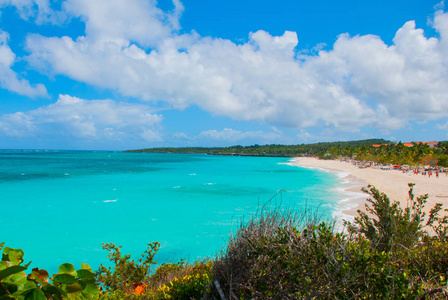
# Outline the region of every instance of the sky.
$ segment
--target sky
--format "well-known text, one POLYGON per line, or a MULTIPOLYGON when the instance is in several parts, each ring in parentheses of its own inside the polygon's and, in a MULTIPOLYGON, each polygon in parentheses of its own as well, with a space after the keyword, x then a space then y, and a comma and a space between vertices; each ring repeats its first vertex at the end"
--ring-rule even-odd
POLYGON ((314 0, 241 1, 233 0, 0 0, 0 149, 122 150, 157 147, 291 144, 383 138, 394 141, 415 141, 448 140, 448 13, 443 2, 430 0, 314 0))

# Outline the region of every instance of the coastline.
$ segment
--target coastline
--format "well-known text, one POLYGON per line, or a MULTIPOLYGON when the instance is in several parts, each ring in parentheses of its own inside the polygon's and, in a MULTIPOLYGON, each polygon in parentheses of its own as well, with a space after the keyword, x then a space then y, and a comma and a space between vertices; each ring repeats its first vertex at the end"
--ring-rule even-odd
POLYGON ((411 172, 405 173, 399 170, 384 170, 377 168, 360 168, 350 162, 346 162, 337 160, 322 160, 312 157, 298 157, 291 160, 291 165, 308 168, 319 169, 336 173, 342 180, 340 188, 346 198, 339 203, 339 207, 342 219, 353 219, 357 214, 357 209, 365 210, 365 206, 368 195, 362 192, 361 188, 370 184, 374 186, 379 190, 387 195, 391 201, 399 201, 404 208, 407 203, 409 187, 407 183, 415 183, 414 190, 415 197, 426 194, 429 195, 425 208, 427 216, 436 203, 442 203, 444 208, 448 208, 448 176, 444 173, 440 174, 439 177, 433 176, 429 177, 420 174, 416 175, 411 172))

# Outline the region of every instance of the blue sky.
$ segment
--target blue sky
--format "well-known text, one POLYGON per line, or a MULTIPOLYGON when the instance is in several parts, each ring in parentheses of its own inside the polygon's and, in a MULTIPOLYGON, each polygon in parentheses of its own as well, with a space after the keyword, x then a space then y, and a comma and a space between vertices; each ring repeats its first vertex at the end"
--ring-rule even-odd
POLYGON ((0 0, 0 149, 78 149, 117 150, 166 146, 220 146, 262 144, 293 144, 374 138, 383 138, 397 141, 448 140, 448 16, 443 2, 428 0, 397 1, 369 0, 272 1, 170 0, 157 1, 153 0, 0 0))

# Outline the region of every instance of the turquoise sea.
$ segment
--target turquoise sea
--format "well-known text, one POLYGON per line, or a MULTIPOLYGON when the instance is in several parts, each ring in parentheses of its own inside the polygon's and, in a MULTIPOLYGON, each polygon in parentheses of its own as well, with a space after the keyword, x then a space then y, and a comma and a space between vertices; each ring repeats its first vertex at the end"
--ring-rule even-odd
POLYGON ((100 263, 107 264, 107 252, 101 248, 102 243, 113 243, 123 246, 123 252, 132 254, 137 260, 149 242, 158 241, 162 245, 155 259, 160 263, 185 258, 192 260, 216 254, 224 247, 230 233, 237 228, 240 222, 254 214, 268 201, 270 207, 300 210, 306 208, 330 217, 340 200, 334 190, 340 182, 337 176, 330 173, 291 166, 288 158, 212 156, 202 155, 124 153, 119 152, 2 150, 0 154, 0 241, 13 248, 22 248, 25 252, 25 261, 33 261, 32 266, 55 272, 60 264, 71 261, 78 268, 82 262, 88 263, 96 270, 100 263), (280 190, 285 190, 269 201, 280 190))

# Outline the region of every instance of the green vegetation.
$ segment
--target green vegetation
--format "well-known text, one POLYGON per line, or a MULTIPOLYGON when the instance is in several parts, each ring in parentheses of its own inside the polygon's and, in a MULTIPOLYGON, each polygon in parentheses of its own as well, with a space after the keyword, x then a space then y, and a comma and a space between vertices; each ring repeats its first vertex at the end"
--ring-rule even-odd
POLYGON ((2 259, 0 263, 0 299, 5 300, 9 299, 26 300, 31 299, 35 300, 60 299, 98 299, 99 293, 98 287, 95 279, 96 275, 87 264, 82 264, 81 269, 76 271, 73 265, 66 263, 61 265, 57 274, 54 274, 50 281, 48 272, 46 270, 35 268, 28 275, 25 273, 30 263, 22 266, 24 253, 21 249, 16 249, 4 247, 4 243, 0 243, 0 250, 4 249, 2 259))
POLYGON ((113 244, 103 244, 103 249, 109 251, 108 259, 112 261, 115 267, 114 267, 113 271, 111 267, 107 268, 101 265, 98 272, 98 279, 103 285, 107 291, 114 290, 121 290, 127 293, 131 293, 134 289, 134 284, 139 283, 146 282, 151 272, 151 265, 158 263, 153 259, 160 246, 160 242, 149 243, 146 251, 142 254, 142 258, 137 261, 132 260, 130 255, 126 255, 122 256, 121 251, 121 246, 116 246, 113 244))
POLYGON ((330 148, 328 158, 347 157, 362 161, 372 161, 384 164, 391 163, 389 164, 409 165, 411 166, 424 165, 448 167, 448 142, 440 142, 436 148, 431 148, 427 145, 422 143, 414 143, 412 147, 408 147, 401 143, 385 145, 380 147, 364 146, 353 148, 330 148))
POLYGON ((366 140, 343 142, 335 142, 297 145, 265 145, 221 147, 207 148, 203 147, 179 148, 154 148, 126 151, 130 152, 157 153, 183 153, 190 154, 197 153, 215 155, 259 156, 277 156, 281 157, 312 156, 328 159, 333 159, 342 157, 346 157, 362 161, 372 161, 385 164, 395 164, 416 166, 417 165, 426 165, 448 167, 448 142, 440 142, 438 147, 434 148, 422 143, 421 144, 415 143, 413 147, 407 147, 401 142, 397 144, 381 139, 370 139, 366 140), (375 147, 372 145, 383 145, 380 147, 375 147))
POLYGON ((362 145, 369 146, 375 144, 389 143, 391 142, 381 139, 369 139, 369 140, 342 142, 334 142, 294 145, 264 145, 221 147, 192 147, 170 148, 154 148, 126 151, 129 152, 160 153, 179 153, 192 154, 196 153, 200 154, 221 155, 257 156, 269 156, 292 157, 301 155, 318 156, 324 157, 329 150, 333 148, 341 149, 347 147, 356 148, 362 145))
POLYGON ((113 270, 101 266, 98 272, 98 279, 102 285, 103 291, 99 299, 103 300, 128 299, 152 299, 156 300, 173 299, 200 299, 212 279, 212 274, 213 260, 197 261, 190 265, 183 260, 177 263, 165 263, 158 267, 152 275, 150 266, 155 263, 154 256, 159 248, 160 244, 156 243, 149 244, 147 250, 143 253, 142 258, 137 263, 127 255, 121 256, 120 248, 112 244, 103 245, 103 248, 109 251, 109 258, 114 264, 113 270))
POLYGON ((58 272, 49 280, 47 271, 35 269, 28 275, 24 273, 29 265, 23 265, 23 251, 5 247, 0 265, 0 299, 101 299, 105 300, 120 299, 446 299, 448 295, 448 216, 441 216, 442 204, 437 204, 426 217, 424 211, 427 195, 416 197, 413 193, 413 184, 409 184, 410 189, 407 208, 403 208, 371 185, 363 190, 371 196, 366 205, 366 213, 359 211, 353 223, 346 222, 342 228, 305 215, 286 214, 278 211, 263 212, 240 227, 230 238, 226 248, 217 258, 189 263, 183 261, 164 264, 151 271, 160 243, 150 243, 140 259, 134 262, 129 255, 122 255, 121 248, 111 244, 104 244, 103 248, 108 251, 113 268, 100 267, 95 277, 102 291, 98 291, 94 275, 88 265, 77 271, 69 264, 62 264, 58 272))
POLYGON ((214 276, 219 282, 228 299, 309 299, 414 299, 426 296, 441 297, 448 294, 443 288, 447 285, 446 277, 448 269, 448 248, 446 231, 435 230, 447 227, 447 219, 439 217, 440 205, 436 206, 425 223, 422 209, 426 202, 426 195, 415 199, 410 184, 410 205, 403 211, 396 202, 391 203, 387 196, 372 187, 365 190, 372 198, 368 207, 372 217, 359 211, 359 215, 353 224, 346 224, 345 231, 337 231, 331 224, 310 222, 302 226, 297 218, 276 213, 263 214, 242 227, 230 241, 227 250, 221 258, 216 261, 214 269, 214 276), (440 233, 432 236, 422 229, 426 226, 440 233))

